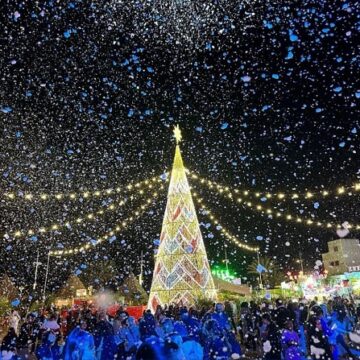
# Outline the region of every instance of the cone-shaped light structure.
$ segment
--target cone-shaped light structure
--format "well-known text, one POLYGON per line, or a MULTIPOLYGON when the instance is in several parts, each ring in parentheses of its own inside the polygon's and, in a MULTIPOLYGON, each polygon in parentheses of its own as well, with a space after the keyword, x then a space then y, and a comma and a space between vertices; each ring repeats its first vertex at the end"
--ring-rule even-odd
POLYGON ((154 311, 157 305, 174 304, 190 305, 195 303, 198 298, 207 298, 215 300, 216 292, 209 265, 206 252, 197 217, 181 155, 179 144, 181 137, 180 128, 176 127, 174 133, 177 143, 168 193, 167 204, 163 221, 159 248, 156 256, 148 307, 154 311))

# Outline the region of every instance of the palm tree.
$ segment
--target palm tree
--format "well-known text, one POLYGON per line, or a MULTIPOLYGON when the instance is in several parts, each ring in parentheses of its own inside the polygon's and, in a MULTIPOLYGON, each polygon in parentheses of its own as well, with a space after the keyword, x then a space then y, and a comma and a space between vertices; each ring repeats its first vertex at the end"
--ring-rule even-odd
POLYGON ((283 280, 284 276, 281 271, 278 264, 274 260, 269 257, 264 256, 259 258, 259 263, 257 258, 254 258, 252 262, 249 264, 247 269, 249 274, 254 275, 258 278, 259 277, 259 273, 257 269, 259 264, 263 266, 266 270, 261 273, 262 281, 264 285, 268 285, 272 288, 279 284, 283 280))

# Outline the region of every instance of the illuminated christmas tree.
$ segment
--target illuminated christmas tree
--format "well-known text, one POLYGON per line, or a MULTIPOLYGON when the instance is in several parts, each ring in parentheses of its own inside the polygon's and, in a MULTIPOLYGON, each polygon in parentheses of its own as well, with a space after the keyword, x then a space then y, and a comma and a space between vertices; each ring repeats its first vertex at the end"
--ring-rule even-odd
POLYGON ((177 143, 169 188, 166 208, 163 221, 159 247, 156 257, 152 283, 148 307, 154 311, 157 305, 174 304, 192 305, 198 298, 216 299, 216 291, 212 277, 197 217, 181 155, 179 144, 181 140, 181 133, 178 126, 173 130, 177 143))

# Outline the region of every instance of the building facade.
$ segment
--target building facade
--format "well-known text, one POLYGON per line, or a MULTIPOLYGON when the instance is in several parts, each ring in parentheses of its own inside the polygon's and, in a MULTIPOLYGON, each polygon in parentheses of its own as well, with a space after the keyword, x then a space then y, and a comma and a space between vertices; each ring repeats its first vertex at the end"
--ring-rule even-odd
POLYGON ((329 241, 328 246, 329 252, 322 254, 322 258, 324 266, 327 271, 329 275, 335 275, 342 274, 348 272, 354 272, 360 270, 360 247, 358 239, 336 239, 338 240, 329 241))

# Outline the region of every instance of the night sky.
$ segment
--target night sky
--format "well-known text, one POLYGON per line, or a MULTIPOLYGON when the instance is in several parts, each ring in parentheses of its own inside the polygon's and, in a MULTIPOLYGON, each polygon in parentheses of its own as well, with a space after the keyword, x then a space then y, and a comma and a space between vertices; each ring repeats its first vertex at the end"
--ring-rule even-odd
MULTIPOLYGON (((37 249, 44 264, 48 250, 88 243, 110 229, 116 220, 128 217, 142 199, 129 199, 123 208, 96 221, 48 234, 17 238, 6 235, 17 229, 39 228, 86 214, 119 198, 115 196, 88 200, 46 201, 5 198, 4 193, 80 192, 86 189, 108 189, 162 174, 170 169, 175 147, 171 128, 178 123, 183 131, 182 154, 188 169, 227 186, 265 192, 304 192, 322 189, 336 190, 339 185, 352 186, 360 177, 358 108, 360 96, 358 77, 359 55, 356 45, 359 29, 359 9, 356 1, 229 1, 156 0, 150 1, 8 1, 2 1, 0 48, 0 122, 1 258, 1 269, 7 272, 20 284, 32 281, 33 263, 37 249)), ((273 219, 235 204, 189 180, 226 227, 241 240, 260 247, 263 254, 276 257, 286 271, 299 267, 294 260, 302 250, 307 270, 312 269, 326 247, 326 241, 337 238, 337 233, 273 219)), ((114 260, 121 276, 132 270, 138 274, 141 249, 145 249, 147 284, 151 278, 154 250, 157 246, 166 200, 165 189, 149 211, 112 242, 107 241, 90 252, 52 260, 49 287, 54 290, 71 273, 79 274, 96 261, 114 260)), ((332 197, 320 197, 287 201, 267 200, 268 206, 286 210, 296 215, 338 223, 359 223, 358 195, 332 197)), ((252 257, 223 238, 202 212, 198 213, 210 261, 216 265, 222 260, 226 243, 232 268, 243 274, 252 257)), ((348 236, 357 237, 360 231, 351 231, 348 236)), ((40 280, 45 276, 43 265, 40 270, 40 280)))

